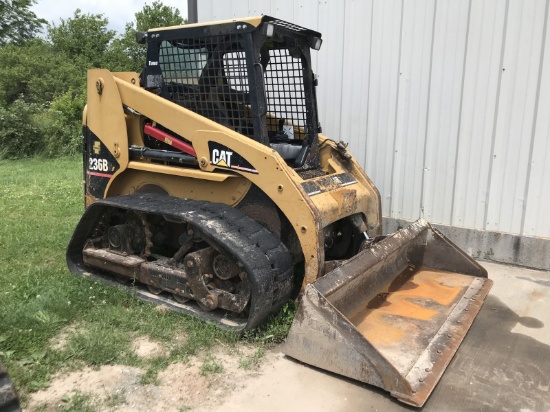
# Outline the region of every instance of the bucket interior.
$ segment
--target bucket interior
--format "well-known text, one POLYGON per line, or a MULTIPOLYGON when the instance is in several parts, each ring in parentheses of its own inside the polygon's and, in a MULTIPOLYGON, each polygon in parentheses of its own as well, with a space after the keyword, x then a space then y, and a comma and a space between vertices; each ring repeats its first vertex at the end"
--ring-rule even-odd
POLYGON ((356 309, 354 313, 344 314, 360 333, 387 359, 391 359, 393 365, 405 376, 409 372, 448 318, 456 305, 471 285, 473 278, 465 275, 426 267, 415 268, 409 265, 386 289, 381 291, 361 308, 356 309))

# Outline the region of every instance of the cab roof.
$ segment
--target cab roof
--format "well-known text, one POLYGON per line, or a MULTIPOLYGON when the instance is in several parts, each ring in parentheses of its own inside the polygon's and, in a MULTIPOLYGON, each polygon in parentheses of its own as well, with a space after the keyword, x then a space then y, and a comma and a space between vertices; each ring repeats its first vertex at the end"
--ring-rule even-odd
POLYGON ((148 32, 152 33, 155 32, 161 32, 173 30, 181 30, 185 31, 188 29, 207 28, 215 26, 234 25, 248 25, 253 26, 248 29, 259 27, 263 22, 269 22, 273 24, 309 37, 310 36, 321 38, 321 34, 318 32, 266 15, 240 18, 207 22, 197 23, 149 29, 148 32))

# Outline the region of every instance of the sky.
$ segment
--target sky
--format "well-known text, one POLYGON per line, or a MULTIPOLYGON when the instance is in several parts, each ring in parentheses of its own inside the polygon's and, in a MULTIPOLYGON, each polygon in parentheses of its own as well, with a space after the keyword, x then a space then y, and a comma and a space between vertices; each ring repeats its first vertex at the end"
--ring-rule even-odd
MULTIPOLYGON (((62 0, 38 0, 36 4, 31 8, 38 17, 43 18, 50 23, 59 24, 60 19, 66 19, 72 17, 76 9, 79 8, 83 14, 103 14, 109 21, 109 29, 113 29, 120 33, 124 33, 125 24, 134 20, 134 14, 142 9, 145 4, 151 4, 153 0, 145 1, 141 0, 70 0, 66 1, 62 0)), ((187 18, 187 0, 161 0, 164 5, 177 8, 183 18, 187 18)))

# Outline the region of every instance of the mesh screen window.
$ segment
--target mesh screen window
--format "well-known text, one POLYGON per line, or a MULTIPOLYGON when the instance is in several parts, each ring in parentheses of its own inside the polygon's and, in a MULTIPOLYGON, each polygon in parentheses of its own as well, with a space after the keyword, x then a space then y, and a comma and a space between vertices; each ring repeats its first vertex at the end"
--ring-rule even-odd
POLYGON ((199 39, 186 39, 170 42, 165 41, 161 43, 159 62, 163 76, 165 93, 169 99, 199 114, 248 136, 253 136, 253 127, 249 107, 250 103, 247 72, 246 68, 245 53, 240 50, 240 45, 237 36, 213 36, 199 39))
MULTIPOLYGON (((237 35, 203 37, 199 39, 185 39, 161 42, 159 60, 164 82, 163 94, 169 99, 197 113, 245 135, 253 137, 254 132, 250 106, 249 79, 245 54, 237 35)), ((264 79, 267 104, 267 127, 271 134, 283 131, 291 138, 305 138, 307 119, 306 101, 304 90, 302 57, 301 52, 292 52, 294 48, 269 49, 269 60, 264 71, 264 79), (281 130, 281 119, 286 126, 281 130)))
POLYGON ((269 51, 269 63, 265 70, 265 83, 268 113, 268 129, 273 130, 277 128, 279 119, 285 119, 285 124, 292 124, 294 127, 294 138, 304 138, 305 131, 307 123, 307 114, 303 78, 303 70, 301 56, 293 57, 288 49, 273 49, 269 51))

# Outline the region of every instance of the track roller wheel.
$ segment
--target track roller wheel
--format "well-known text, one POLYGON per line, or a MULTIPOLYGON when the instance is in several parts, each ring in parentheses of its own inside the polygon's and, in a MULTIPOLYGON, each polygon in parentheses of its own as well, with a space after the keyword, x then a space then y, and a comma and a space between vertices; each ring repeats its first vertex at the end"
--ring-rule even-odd
POLYGON ((280 239, 241 211, 224 204, 148 194, 134 194, 99 200, 89 206, 74 233, 67 251, 67 261, 71 271, 112 284, 120 277, 133 281, 125 289, 139 298, 169 307, 217 324, 221 328, 236 331, 254 328, 277 310, 290 298, 294 282, 292 256, 280 239))
POLYGON ((149 285, 147 285, 147 289, 152 293, 156 295, 157 295, 161 294, 163 290, 160 288, 155 286, 149 285))
POLYGON ((174 293, 173 292, 172 296, 176 302, 181 303, 186 303, 191 299, 184 296, 174 293))

